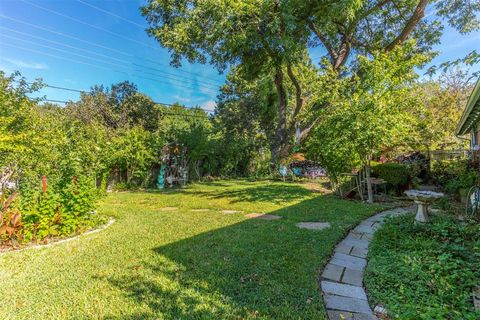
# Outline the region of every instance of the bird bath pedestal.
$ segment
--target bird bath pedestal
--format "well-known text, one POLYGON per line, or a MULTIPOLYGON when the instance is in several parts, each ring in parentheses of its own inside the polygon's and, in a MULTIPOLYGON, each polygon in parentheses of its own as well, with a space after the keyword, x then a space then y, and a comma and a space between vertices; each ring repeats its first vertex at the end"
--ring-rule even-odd
POLYGON ((417 211, 415 219, 417 223, 424 223, 429 222, 428 210, 428 206, 435 200, 444 196, 445 194, 431 191, 408 190, 404 192, 407 196, 407 197, 413 200, 417 205, 417 211))

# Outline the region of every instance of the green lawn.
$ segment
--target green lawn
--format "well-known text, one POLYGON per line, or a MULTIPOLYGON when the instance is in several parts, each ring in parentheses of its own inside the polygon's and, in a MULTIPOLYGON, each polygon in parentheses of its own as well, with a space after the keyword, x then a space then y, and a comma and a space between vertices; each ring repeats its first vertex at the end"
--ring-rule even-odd
POLYGON ((116 218, 116 222, 106 230, 51 247, 0 254, 0 280, 2 291, 0 319, 254 319, 324 319, 325 313, 317 282, 322 268, 337 242, 359 221, 379 210, 379 206, 370 206, 310 192, 301 184, 261 182, 248 182, 243 180, 194 184, 183 190, 164 192, 144 192, 111 194, 99 204, 99 212, 116 218), (321 231, 298 229, 294 224, 301 221, 329 221, 333 228, 321 231), (271 213, 282 216, 281 220, 269 221, 245 218, 244 213, 271 213), (219 210, 242 210, 243 213, 225 214, 219 210), (161 211, 165 207, 179 207, 174 211, 161 211), (191 209, 212 209, 206 212, 196 212, 191 209))

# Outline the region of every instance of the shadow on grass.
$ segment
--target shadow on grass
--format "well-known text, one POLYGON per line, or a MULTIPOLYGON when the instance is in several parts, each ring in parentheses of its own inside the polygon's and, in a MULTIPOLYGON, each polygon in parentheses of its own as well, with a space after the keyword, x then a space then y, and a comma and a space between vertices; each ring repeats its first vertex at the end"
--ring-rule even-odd
POLYGON ((149 191, 149 193, 167 195, 189 194, 198 197, 203 197, 211 199, 219 199, 228 198, 230 203, 247 202, 268 202, 276 204, 280 204, 285 202, 289 202, 307 197, 311 195, 313 191, 306 188, 298 184, 274 183, 267 185, 252 186, 252 184, 247 181, 243 182, 234 181, 236 182, 228 184, 229 183, 214 182, 202 183, 202 185, 217 187, 223 187, 220 190, 202 191, 192 188, 179 189, 181 188, 166 189, 162 191, 149 191), (234 187, 240 185, 245 185, 250 187, 239 189, 234 187))
POLYGON ((276 204, 293 201, 297 199, 301 199, 311 195, 312 192, 301 186, 297 185, 276 184, 265 185, 248 188, 231 190, 226 190, 214 192, 210 192, 198 193, 198 195, 214 199, 229 198, 231 203, 244 202, 270 202, 276 204))
MULTIPOLYGON (((281 220, 269 221, 252 219, 203 233, 162 246, 152 248, 153 258, 143 262, 137 270, 111 277, 107 280, 120 289, 134 302, 148 307, 148 311, 114 318, 119 319, 239 319, 253 318, 270 319, 325 319, 325 313, 318 287, 318 277, 336 242, 342 238, 347 230, 363 218, 373 213, 375 208, 360 204, 336 199, 330 196, 320 196, 270 213, 281 216, 281 220), (294 225, 298 221, 330 221, 332 228, 320 231, 299 229, 294 225)), ((281 200, 285 195, 274 185, 263 187, 253 187, 251 191, 244 190, 221 192, 215 196, 234 197, 243 201, 264 201, 270 196, 281 200)), ((307 195, 309 190, 282 185, 282 190, 296 194, 292 198, 307 195)))

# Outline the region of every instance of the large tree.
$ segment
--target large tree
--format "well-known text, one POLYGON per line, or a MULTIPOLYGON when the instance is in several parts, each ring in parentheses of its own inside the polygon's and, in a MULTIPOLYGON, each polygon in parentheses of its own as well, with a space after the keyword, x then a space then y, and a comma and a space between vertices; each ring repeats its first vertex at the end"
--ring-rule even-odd
MULTIPOLYGON (((223 1, 209 0, 203 1, 151 0, 142 10, 150 24, 149 34, 154 37, 164 46, 172 50, 172 64, 179 65, 184 57, 190 62, 209 62, 221 71, 225 70, 228 66, 242 66, 246 80, 253 80, 264 74, 270 75, 277 94, 277 121, 274 138, 270 148, 274 159, 285 153, 285 147, 289 142, 291 129, 297 115, 302 107, 302 99, 297 99, 297 105, 292 109, 293 117, 288 116, 288 94, 286 88, 286 77, 298 85, 293 66, 304 57, 308 31, 293 14, 296 1, 223 1)), ((295 87, 299 97, 301 96, 300 85, 295 87)))
MULTIPOLYGON (((172 52, 172 65, 180 66, 184 58, 190 62, 210 63, 221 71, 230 66, 242 66, 246 80, 253 80, 265 75, 270 75, 277 94, 275 133, 270 147, 273 162, 289 153, 297 128, 304 139, 319 119, 315 117, 304 119, 301 115, 306 105, 305 100, 312 95, 304 86, 310 82, 301 82, 298 65, 305 65, 305 55, 309 46, 322 46, 335 71, 341 76, 352 76, 341 68, 347 64, 357 64, 356 53, 371 57, 377 51, 390 51, 410 38, 417 39, 417 49, 424 53, 430 52, 431 46, 439 41, 442 25, 438 19, 444 18, 461 32, 467 32, 478 27, 476 12, 480 11, 479 3, 472 1, 448 0, 301 0, 208 0, 202 1, 180 0, 148 0, 142 11, 150 25, 147 32, 172 52), (425 20, 425 11, 430 4, 436 19, 425 20)), ((316 106, 320 109, 326 106, 320 101, 316 106)))

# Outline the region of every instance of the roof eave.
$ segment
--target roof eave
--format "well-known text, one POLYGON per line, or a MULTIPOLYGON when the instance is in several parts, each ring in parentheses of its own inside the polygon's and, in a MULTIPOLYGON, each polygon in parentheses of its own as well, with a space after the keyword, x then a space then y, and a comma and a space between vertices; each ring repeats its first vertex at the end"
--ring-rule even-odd
POLYGON ((458 126, 455 133, 458 136, 462 136, 469 132, 469 129, 471 129, 472 121, 468 122, 469 117, 474 109, 480 110, 480 104, 478 103, 480 95, 480 77, 476 83, 471 95, 470 96, 465 109, 462 115, 458 126))

